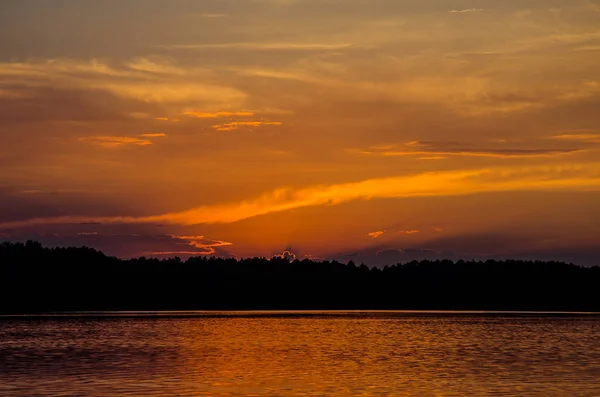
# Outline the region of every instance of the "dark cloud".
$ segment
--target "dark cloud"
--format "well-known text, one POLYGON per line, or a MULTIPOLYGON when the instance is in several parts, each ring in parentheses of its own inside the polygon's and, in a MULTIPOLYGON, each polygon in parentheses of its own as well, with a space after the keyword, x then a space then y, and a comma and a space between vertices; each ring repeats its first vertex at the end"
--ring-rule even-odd
POLYGON ((585 242, 546 241, 542 238, 517 234, 489 233, 487 234, 470 234, 439 238, 413 247, 399 248, 393 243, 368 248, 345 254, 325 255, 329 259, 335 259, 343 262, 352 261, 378 267, 400 263, 405 263, 415 260, 434 260, 443 259, 458 260, 517 259, 550 261, 555 260, 585 266, 600 265, 600 242, 585 242))
POLYGON ((524 236, 520 233, 511 234, 499 233, 477 233, 473 234, 450 236, 444 236, 422 244, 423 248, 439 252, 452 253, 452 257, 470 256, 468 257, 479 256, 483 257, 510 253, 525 249, 535 243, 535 238, 530 236, 524 236))
POLYGON ((286 249, 282 252, 273 254, 272 257, 281 258, 289 261, 293 261, 298 260, 300 256, 290 247, 286 249))
POLYGON ((132 104, 100 91, 95 91, 47 87, 41 86, 37 87, 12 85, 9 89, 19 95, 14 97, 8 96, 4 97, 0 96, 0 123, 35 122, 62 121, 120 121, 132 119, 125 114, 125 110, 136 110, 132 104))
POLYGON ((511 255, 510 258, 529 260, 560 261, 577 264, 583 266, 600 266, 600 241, 595 244, 577 246, 562 248, 549 248, 538 250, 522 251, 511 255))
POLYGON ((370 266, 382 267, 386 265, 393 265, 399 263, 407 263, 416 260, 420 260, 453 259, 451 255, 424 249, 403 249, 395 248, 378 247, 374 248, 369 248, 355 251, 355 252, 343 254, 325 255, 325 259, 330 260, 336 260, 344 263, 352 261, 358 264, 363 263, 370 266))
POLYGON ((178 256, 184 258, 192 256, 206 256, 229 257, 236 256, 231 252, 232 244, 227 242, 206 238, 202 236, 186 236, 164 235, 155 230, 153 234, 151 228, 117 227, 107 227, 100 225, 75 225, 58 232, 54 231, 47 232, 33 231, 22 231, 2 232, 0 240, 20 241, 33 240, 39 241, 48 246, 88 246, 102 251, 106 254, 123 258, 146 257, 156 257, 160 258, 178 256))
POLYGON ((464 156, 481 157, 504 158, 522 158, 552 156, 562 155, 576 152, 579 149, 548 149, 526 148, 505 148, 499 147, 491 148, 484 148, 464 143, 455 142, 413 141, 402 144, 377 147, 377 146, 364 150, 358 152, 366 154, 392 157, 399 156, 464 156))
POLYGON ((93 215, 100 216, 104 214, 115 215, 135 211, 135 209, 104 197, 97 197, 93 192, 77 191, 65 191, 41 188, 40 190, 28 190, 32 188, 23 187, 0 187, 0 223, 8 222, 25 219, 55 217, 71 215, 93 215))

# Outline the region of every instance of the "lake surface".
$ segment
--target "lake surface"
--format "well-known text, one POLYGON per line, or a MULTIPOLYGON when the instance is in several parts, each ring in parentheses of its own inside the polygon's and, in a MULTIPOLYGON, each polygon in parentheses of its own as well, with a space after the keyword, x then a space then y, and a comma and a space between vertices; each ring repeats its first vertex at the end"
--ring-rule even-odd
POLYGON ((305 314, 297 313, 194 313, 159 315, 84 316, 0 317, 0 396, 105 396, 485 396, 600 396, 600 317, 571 315, 449 314, 359 312, 345 313, 322 312, 305 314))

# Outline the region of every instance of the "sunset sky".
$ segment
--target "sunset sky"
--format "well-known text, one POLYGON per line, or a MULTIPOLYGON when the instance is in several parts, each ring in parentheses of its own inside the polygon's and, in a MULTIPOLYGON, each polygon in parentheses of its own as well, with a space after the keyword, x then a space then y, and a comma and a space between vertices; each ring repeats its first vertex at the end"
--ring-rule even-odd
POLYGON ((554 259, 600 265, 600 0, 24 0, 0 1, 0 240, 22 241, 33 238, 49 245, 87 245, 117 256, 271 256, 290 251, 299 258, 334 258, 380 265, 421 258, 501 258, 554 259))

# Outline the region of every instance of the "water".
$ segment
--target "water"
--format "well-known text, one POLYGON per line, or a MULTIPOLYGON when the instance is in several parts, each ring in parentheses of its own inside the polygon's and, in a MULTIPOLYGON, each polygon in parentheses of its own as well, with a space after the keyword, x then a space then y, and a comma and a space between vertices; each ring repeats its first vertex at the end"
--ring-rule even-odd
POLYGON ((200 313, 163 316, 70 316, 35 318, 0 318, 0 396, 137 396, 504 396, 600 396, 600 318, 591 316, 413 314, 412 313, 272 313, 260 316, 255 313, 208 315, 200 313))

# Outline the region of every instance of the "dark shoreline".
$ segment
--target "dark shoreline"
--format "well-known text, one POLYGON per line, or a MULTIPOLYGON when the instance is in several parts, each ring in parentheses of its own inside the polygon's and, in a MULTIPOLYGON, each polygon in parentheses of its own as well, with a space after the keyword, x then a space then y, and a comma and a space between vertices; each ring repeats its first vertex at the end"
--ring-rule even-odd
POLYGON ((503 261, 424 261, 399 264, 379 269, 353 263, 301 261, 291 261, 281 257, 270 258, 231 259, 198 257, 183 261, 178 258, 162 260, 144 258, 125 260, 110 257, 90 248, 44 248, 37 242, 22 244, 0 243, 0 314, 87 313, 152 312, 157 313, 203 311, 215 313, 221 311, 342 311, 411 311, 492 312, 591 313, 600 312, 600 267, 588 268, 557 262, 503 261))
POLYGON ((16 314, 0 315, 0 321, 15 320, 51 320, 98 319, 199 319, 203 318, 216 319, 245 318, 349 318, 355 317, 360 319, 369 318, 390 318, 433 317, 493 318, 600 318, 600 312, 573 312, 531 311, 457 311, 419 310, 415 311, 407 310, 325 310, 321 311, 315 310, 280 310, 220 311, 171 311, 139 312, 131 311, 121 312, 117 311, 109 312, 71 312, 16 314))

